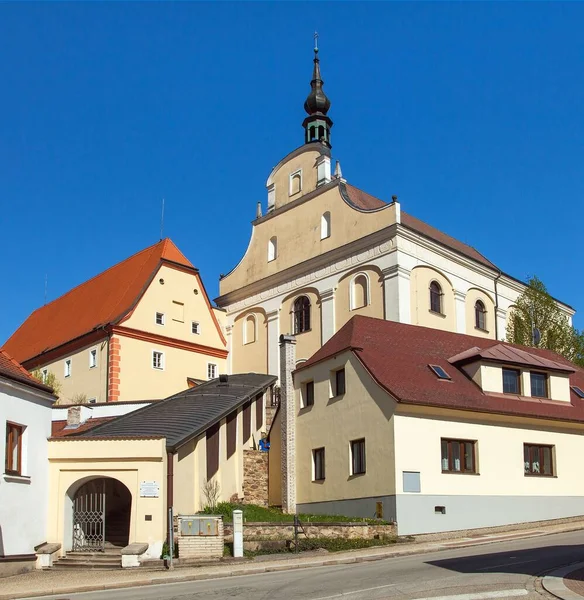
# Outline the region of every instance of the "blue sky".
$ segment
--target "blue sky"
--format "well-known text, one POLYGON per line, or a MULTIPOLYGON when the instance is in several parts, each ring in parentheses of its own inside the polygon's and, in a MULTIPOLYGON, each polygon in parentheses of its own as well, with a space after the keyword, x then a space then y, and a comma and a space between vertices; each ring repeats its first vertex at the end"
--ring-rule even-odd
POLYGON ((584 299, 579 232, 584 215, 584 48, 582 3, 216 3, 5 3, 0 5, 0 116, 0 200, 5 277, 0 294, 0 341, 4 341, 43 300, 46 273, 49 300, 159 239, 161 198, 166 198, 165 232, 200 269, 210 296, 217 296, 219 276, 235 266, 247 247, 257 201, 266 202, 265 181, 273 165, 302 142, 303 103, 310 86, 313 30, 319 30, 324 87, 331 100, 333 158, 340 160, 346 180, 387 201, 397 193, 404 210, 478 248, 505 271, 520 279, 536 273, 553 294, 583 312, 574 323, 584 328, 584 299))

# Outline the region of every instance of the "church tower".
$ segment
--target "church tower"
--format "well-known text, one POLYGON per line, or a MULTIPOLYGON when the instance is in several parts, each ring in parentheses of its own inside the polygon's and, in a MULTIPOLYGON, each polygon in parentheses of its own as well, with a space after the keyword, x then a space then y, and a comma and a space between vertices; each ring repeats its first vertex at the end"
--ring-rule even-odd
POLYGON ((331 102, 324 92, 323 87, 324 83, 321 77, 318 53, 318 34, 315 34, 314 61, 313 74, 311 82, 311 90, 304 104, 304 108, 308 115, 303 122, 303 126, 305 130, 305 143, 309 143, 318 141, 330 148, 330 131, 333 125, 332 121, 327 115, 331 102))

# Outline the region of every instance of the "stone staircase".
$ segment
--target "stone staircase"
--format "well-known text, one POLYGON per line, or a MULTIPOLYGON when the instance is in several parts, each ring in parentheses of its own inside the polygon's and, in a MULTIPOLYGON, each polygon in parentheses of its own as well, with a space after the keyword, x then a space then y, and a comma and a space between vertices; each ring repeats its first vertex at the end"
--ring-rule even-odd
POLYGON ((67 553, 65 557, 55 561, 52 568, 57 570, 80 569, 89 569, 112 570, 121 569, 121 553, 122 547, 106 542, 105 547, 103 552, 82 551, 71 552, 67 553))

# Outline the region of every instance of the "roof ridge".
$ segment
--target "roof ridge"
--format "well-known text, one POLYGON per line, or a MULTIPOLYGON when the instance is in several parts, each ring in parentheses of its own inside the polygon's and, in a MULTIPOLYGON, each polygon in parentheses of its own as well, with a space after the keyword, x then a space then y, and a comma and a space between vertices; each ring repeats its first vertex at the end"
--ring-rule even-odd
MULTIPOLYGON (((5 350, 3 346, 0 346, 0 353, 4 355, 13 365, 16 368, 21 372, 22 372, 24 376, 33 380, 36 382, 39 381, 30 374, 17 360, 12 357, 10 353, 5 350)), ((38 382, 41 383, 43 382, 38 382)))

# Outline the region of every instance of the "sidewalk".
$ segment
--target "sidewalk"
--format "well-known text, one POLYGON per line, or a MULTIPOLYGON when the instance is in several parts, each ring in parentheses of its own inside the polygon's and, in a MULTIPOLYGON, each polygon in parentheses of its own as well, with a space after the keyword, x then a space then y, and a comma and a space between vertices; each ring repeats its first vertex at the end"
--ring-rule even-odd
MULTIPOLYGON (((234 563, 220 563, 203 567, 185 567, 171 571, 142 568, 114 571, 85 570, 73 571, 61 571, 57 570, 37 571, 11 577, 0 579, 0 600, 11 600, 49 595, 63 594, 129 587, 255 574, 278 571, 380 560, 386 558, 468 547, 518 539, 562 533, 584 529, 584 519, 573 519, 553 524, 529 524, 529 528, 498 528, 488 531, 456 532, 445 534, 431 534, 417 537, 416 541, 389 546, 335 553, 319 553, 306 556, 279 558, 275 557, 234 563)), ((584 579, 584 563, 570 567, 571 572, 579 568, 584 579)), ((584 598, 584 594, 571 596, 560 596, 564 598, 584 598)), ((584 581, 576 580, 574 584, 581 583, 584 592, 584 581)))
POLYGON ((584 562, 579 562, 553 571, 545 576, 542 581, 543 587, 552 594, 563 600, 581 600, 584 596, 584 562))

